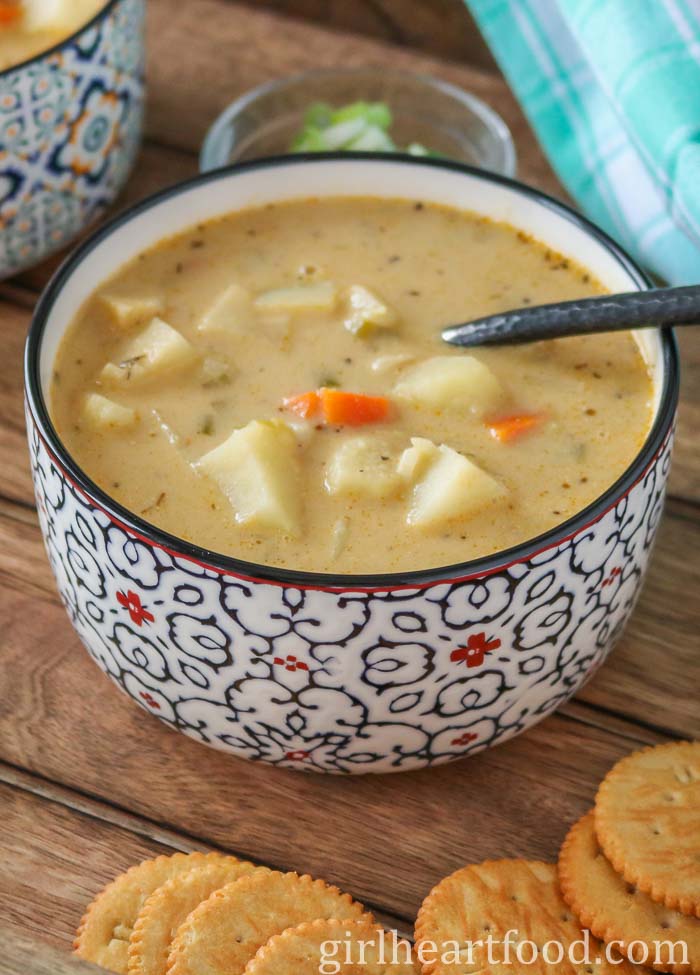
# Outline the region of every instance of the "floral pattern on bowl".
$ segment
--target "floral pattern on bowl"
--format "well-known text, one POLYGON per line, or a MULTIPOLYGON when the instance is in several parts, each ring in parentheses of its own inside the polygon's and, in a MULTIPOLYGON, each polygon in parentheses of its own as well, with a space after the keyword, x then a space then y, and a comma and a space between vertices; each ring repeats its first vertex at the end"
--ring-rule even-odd
POLYGON ((123 527, 73 485, 29 418, 33 473, 43 535, 61 597, 80 638, 97 665, 139 705, 174 728, 202 742, 246 758, 298 769, 340 773, 393 771, 441 764, 509 739, 559 707, 598 669, 621 634, 639 593, 662 506, 671 453, 672 436, 631 491, 573 537, 487 575, 412 588, 338 591, 270 584, 218 571, 155 545, 123 527))
POLYGON ((0 75, 0 277, 6 277, 32 265, 68 243, 103 212, 123 186, 131 170, 140 144, 143 115, 143 36, 144 0, 113 0, 94 21, 58 47, 0 75))

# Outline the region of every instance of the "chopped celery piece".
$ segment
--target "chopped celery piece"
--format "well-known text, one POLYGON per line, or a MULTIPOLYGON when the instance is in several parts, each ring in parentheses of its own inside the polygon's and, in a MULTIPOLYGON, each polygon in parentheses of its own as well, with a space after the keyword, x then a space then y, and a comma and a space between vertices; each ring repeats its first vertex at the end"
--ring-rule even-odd
MULTIPOLYGON (((388 131, 393 122, 392 111, 386 103, 360 100, 335 109, 323 102, 317 102, 310 105, 304 113, 302 129, 291 142, 291 152, 318 152, 339 150, 396 152, 400 150, 388 131)), ((404 150, 415 156, 427 156, 434 154, 420 143, 412 142, 404 150)))
POLYGON ((366 131, 368 127, 365 120, 361 118, 357 118, 337 123, 324 129, 322 133, 327 150, 339 149, 346 147, 366 131))
POLYGON ((384 130, 388 129, 391 125, 393 120, 391 111, 388 105, 382 102, 370 103, 363 101, 359 101, 343 107, 333 112, 332 122, 337 123, 360 118, 370 125, 374 125, 384 130))
POLYGON ((326 103, 318 102, 309 106, 304 115, 304 124, 306 127, 319 128, 324 128, 332 124, 333 120, 333 110, 331 106, 326 103))
POLYGON ((295 137, 291 145, 292 152, 319 152, 328 151, 324 136, 322 129, 306 127, 295 137))
POLYGON ((435 154, 433 153, 420 143, 416 142, 411 142, 406 148, 406 152, 411 155, 418 156, 430 156, 435 154))
POLYGON ((388 134, 376 125, 371 125, 366 127, 362 133, 347 146, 348 149, 359 151, 396 151, 396 145, 388 134))

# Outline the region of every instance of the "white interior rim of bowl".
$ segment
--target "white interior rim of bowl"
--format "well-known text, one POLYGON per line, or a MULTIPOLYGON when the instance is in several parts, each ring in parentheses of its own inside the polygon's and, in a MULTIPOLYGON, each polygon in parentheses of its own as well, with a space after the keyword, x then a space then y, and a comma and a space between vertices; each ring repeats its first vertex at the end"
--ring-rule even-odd
MULTIPOLYGON (((222 136, 234 118, 262 96, 277 91, 283 90, 296 82, 318 79, 321 92, 324 78, 342 74, 349 78, 364 71, 373 70, 371 66, 356 68, 321 68, 299 73, 264 83, 246 92, 225 108, 212 124, 205 136, 199 156, 199 170, 203 173, 225 166, 230 161, 219 158, 218 146, 224 142, 222 136)), ((418 80, 467 106, 497 137, 503 150, 504 164, 500 175, 511 178, 515 177, 517 165, 517 154, 510 129, 504 119, 487 103, 477 96, 466 90, 428 74, 408 72, 401 69, 385 69, 388 76, 396 78, 407 77, 414 81, 418 80)))
POLYGON ((113 9, 124 0, 106 0, 104 6, 88 21, 70 34, 50 47, 27 59, 0 71, 0 80, 13 72, 20 71, 31 65, 51 56, 73 42, 85 32, 92 29, 104 18, 108 17, 113 9))
MULTIPOLYGON (((64 447, 50 419, 43 387, 48 385, 55 355, 63 331, 98 282, 110 276, 127 260, 171 234, 243 206, 230 203, 249 185, 244 198, 245 206, 316 196, 365 195, 442 202, 439 188, 450 182, 470 181, 482 203, 488 194, 507 208, 517 206, 557 225, 560 237, 573 234, 579 244, 588 241, 612 273, 631 290, 649 287, 648 278, 614 241, 571 208, 526 185, 455 162, 389 154, 340 152, 268 158, 226 167, 170 187, 124 211, 91 235, 62 264, 39 299, 28 335, 25 354, 25 383, 29 405, 49 450, 79 490, 122 527, 151 544, 219 572, 261 582, 333 590, 380 590, 422 587, 489 575, 559 544, 599 518, 624 497, 654 461, 672 427, 678 399, 679 365, 676 341, 671 331, 645 330, 658 349, 660 374, 654 423, 642 447, 627 470, 603 494, 571 518, 541 535, 493 555, 439 567, 399 573, 338 575, 287 569, 253 563, 204 549, 154 527, 113 500, 86 475, 64 447), (388 192, 357 192, 357 186, 371 186, 381 175, 390 176, 388 192), (344 189, 319 192, 324 168, 344 189), (46 343, 48 327, 60 313, 65 322, 46 343), (409 175, 420 183, 424 193, 406 193, 409 175), (278 177, 284 171, 293 171, 295 179, 283 181, 278 177), (424 180, 441 176, 428 193, 424 180), (104 274, 95 271, 102 261, 110 268, 104 274), (152 219, 157 210, 166 221, 152 219)), ((548 234, 545 243, 567 255, 567 251, 548 234)), ((508 222, 523 226, 516 218, 508 222)))

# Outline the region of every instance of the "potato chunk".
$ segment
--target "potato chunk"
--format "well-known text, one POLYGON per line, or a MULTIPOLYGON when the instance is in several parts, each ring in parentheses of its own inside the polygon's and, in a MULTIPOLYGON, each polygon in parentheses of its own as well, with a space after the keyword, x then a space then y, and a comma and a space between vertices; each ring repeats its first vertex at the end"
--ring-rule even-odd
POLYGON ((392 457, 392 448, 381 438, 370 436, 358 436, 344 441, 333 454, 326 473, 325 484, 327 491, 331 494, 344 494, 375 498, 388 498, 398 493, 402 486, 402 479, 396 471, 396 465, 392 457))
POLYGON ((272 290, 259 295, 255 300, 255 307, 258 311, 271 312, 277 312, 332 311, 335 307, 337 299, 337 291, 333 282, 325 281, 311 284, 303 284, 272 290))
POLYGON ((240 329, 250 323, 254 314, 251 296, 249 290, 234 282, 222 292, 207 309, 202 316, 198 324, 198 331, 203 332, 219 331, 223 332, 240 329))
POLYGON ((375 329, 391 328, 396 322, 397 318, 396 313, 388 306, 373 292, 361 285, 354 285, 349 288, 347 297, 348 301, 349 311, 344 321, 345 328, 357 335, 363 335, 375 329))
POLYGON ((134 337, 125 347, 118 363, 108 363, 103 369, 100 375, 104 381, 123 384, 162 377, 178 371, 192 364, 197 358, 196 350, 181 334, 157 316, 145 329, 134 337))
POLYGON ((98 429, 128 428, 135 425, 138 421, 138 414, 136 410, 119 404, 112 400, 97 393, 90 393, 85 397, 83 412, 90 425, 98 429))
POLYGON ((498 380, 491 370, 475 357, 467 355, 432 357, 407 370, 395 387, 396 394, 419 404, 438 409, 467 410, 479 416, 496 409, 503 400, 504 392, 498 380))
POLYGON ((414 361, 415 357, 406 353, 392 353, 379 356, 372 360, 371 365, 371 370, 376 373, 381 374, 389 373, 393 371, 397 372, 414 361))
POLYGON ((431 440, 424 438, 411 438, 411 447, 404 450, 399 459, 397 470, 399 476, 408 481, 415 482, 436 458, 438 448, 431 440))
POLYGON ((404 451, 399 464, 399 472, 413 484, 411 503, 406 520, 409 525, 428 529, 442 526, 446 523, 458 518, 468 518, 507 496, 507 491, 501 484, 462 454, 445 445, 438 446, 430 441, 414 437, 411 447, 404 451))
POLYGON ((59 31, 72 29, 73 21, 71 10, 71 0, 23 0, 22 7, 24 16, 23 27, 28 31, 59 31))
POLYGON ((201 363, 201 373, 205 385, 210 386, 221 385, 230 382, 231 376, 233 371, 231 365, 226 359, 215 356, 206 356, 201 363))
POLYGON ((149 320, 163 312, 164 302, 162 298, 156 295, 127 296, 105 293, 100 295, 99 299, 110 314, 113 323, 121 329, 128 330, 139 324, 149 320))
POLYGON ((300 527, 300 477, 297 440, 290 428, 281 420, 252 421, 244 427, 233 431, 226 441, 203 456, 195 465, 195 469, 214 480, 230 502, 238 523, 270 530, 278 530, 293 536, 298 535, 300 527))

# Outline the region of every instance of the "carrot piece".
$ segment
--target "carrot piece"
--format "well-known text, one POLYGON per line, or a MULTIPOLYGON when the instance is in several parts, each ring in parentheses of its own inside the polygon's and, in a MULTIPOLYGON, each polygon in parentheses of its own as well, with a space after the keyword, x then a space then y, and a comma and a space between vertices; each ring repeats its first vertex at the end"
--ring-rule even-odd
POLYGON ((0 26, 8 26, 16 21, 21 16, 21 9, 18 3, 12 2, 9 0, 0 0, 0 26))
POLYGON ((288 410, 305 419, 311 418, 321 412, 325 423, 357 426, 384 420, 389 413, 389 400, 384 397, 349 392, 323 386, 320 390, 307 392, 283 399, 283 407, 288 410))
POLYGON ((282 399, 284 408, 304 419, 308 419, 314 416, 318 413, 321 403, 319 394, 315 390, 282 399))
POLYGON ((496 419, 487 421, 486 424, 492 437, 503 443, 508 443, 527 433, 531 432, 543 422, 544 418, 542 414, 516 414, 496 419))
POLYGON ((324 419, 326 423, 344 425, 357 426, 385 420, 389 412, 389 401, 386 397, 361 394, 325 387, 319 391, 324 419))

